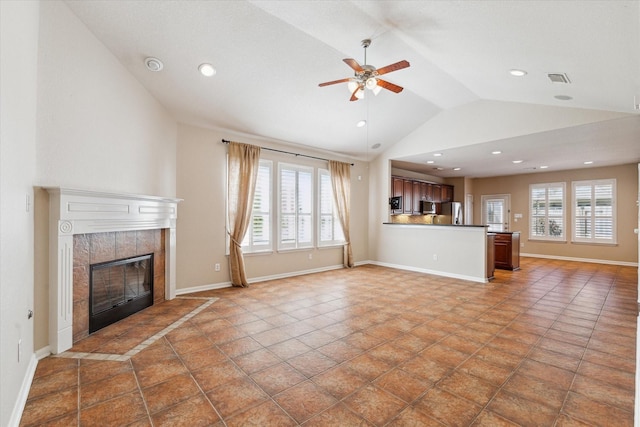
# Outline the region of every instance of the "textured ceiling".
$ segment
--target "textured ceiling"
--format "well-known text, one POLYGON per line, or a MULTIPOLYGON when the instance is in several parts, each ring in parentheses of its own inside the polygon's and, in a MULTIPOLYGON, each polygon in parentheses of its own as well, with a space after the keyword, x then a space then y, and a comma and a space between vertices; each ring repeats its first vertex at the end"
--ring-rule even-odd
MULTIPOLYGON (((574 129, 527 136, 511 143, 525 150, 548 143, 549 150, 529 150, 533 165, 553 163, 560 169, 567 150, 557 145, 568 140, 586 150, 597 150, 613 164, 640 160, 640 111, 634 110, 634 95, 640 104, 640 1, 133 1, 66 1, 70 8, 140 82, 180 121, 188 124, 226 129, 288 143, 303 145, 362 158, 371 157, 406 136, 439 113, 480 99, 610 111, 629 114, 624 119, 574 129), (385 90, 376 97, 369 95, 362 101, 350 102, 346 84, 318 88, 318 83, 352 76, 353 71, 341 61, 349 57, 363 63, 362 39, 372 38, 366 61, 379 68, 406 58, 412 67, 388 74, 386 79, 405 88, 399 95, 385 90), (143 59, 150 55, 164 61, 164 71, 154 74, 145 69, 143 59), (198 64, 209 61, 218 69, 215 78, 205 78, 197 73, 198 64), (548 72, 568 73, 570 85, 552 84, 547 77, 548 72), (518 79, 507 74, 510 68, 527 69, 528 75, 518 79), (365 129, 354 126, 362 118, 369 122, 365 129), (571 95, 570 101, 559 101, 555 95, 571 95), (610 149, 602 150, 602 138, 606 139, 610 149)), ((480 147, 452 150, 446 156, 464 167, 468 176, 485 176, 497 173, 476 160, 480 147)), ((415 156, 404 160, 422 167, 425 159, 415 156)))

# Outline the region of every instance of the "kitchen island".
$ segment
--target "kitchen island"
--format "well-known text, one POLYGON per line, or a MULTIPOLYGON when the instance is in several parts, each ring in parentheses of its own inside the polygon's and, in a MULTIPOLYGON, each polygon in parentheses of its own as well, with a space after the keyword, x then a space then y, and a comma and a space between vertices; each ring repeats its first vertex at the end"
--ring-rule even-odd
POLYGON ((483 283, 487 283, 492 274, 486 260, 492 258, 493 245, 488 245, 487 231, 489 227, 482 225, 418 224, 383 223, 380 240, 376 246, 378 251, 376 259, 380 260, 375 264, 396 268, 421 272, 483 283))
POLYGON ((514 271, 520 269, 519 263, 520 253, 520 232, 495 232, 496 236, 495 241, 495 268, 514 271))

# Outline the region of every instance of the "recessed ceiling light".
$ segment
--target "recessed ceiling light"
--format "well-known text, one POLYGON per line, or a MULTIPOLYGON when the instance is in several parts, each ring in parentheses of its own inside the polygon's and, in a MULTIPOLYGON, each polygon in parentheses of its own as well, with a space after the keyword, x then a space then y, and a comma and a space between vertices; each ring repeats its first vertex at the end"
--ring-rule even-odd
POLYGON ((494 151, 492 151, 492 154, 495 155, 501 154, 502 152, 498 150, 494 151))
POLYGON ((586 165, 594 164, 593 163, 593 161, 584 161, 583 163, 586 165))
POLYGON ((216 70, 211 64, 207 63, 202 63, 198 68, 201 74, 207 77, 210 77, 215 75, 217 71, 216 70))
POLYGON ((452 169, 455 171, 458 171, 462 169, 460 167, 456 167, 452 169))
POLYGON ((442 156, 442 153, 434 153, 433 155, 434 157, 438 157, 442 156))
POLYGON ((364 127, 366 125, 366 121, 365 120, 361 120, 357 122, 356 126, 359 128, 364 127))
POLYGON ((513 76, 520 77, 527 75, 527 72, 523 70, 517 69, 512 69, 508 72, 513 76))
POLYGON ((571 96, 565 95, 557 95, 553 97, 559 100, 565 101, 573 99, 571 96))
POLYGON ((512 163, 517 164, 519 164, 523 162, 523 160, 513 160, 512 163))
POLYGON ((429 164, 433 164, 435 162, 433 160, 429 160, 425 163, 429 164))
POLYGON ((163 62, 158 59, 153 57, 149 57, 145 59, 145 65, 147 69, 153 72, 157 72, 162 70, 163 68, 163 62))
POLYGON ((542 166, 540 166, 540 169, 546 169, 549 167, 545 165, 542 166))

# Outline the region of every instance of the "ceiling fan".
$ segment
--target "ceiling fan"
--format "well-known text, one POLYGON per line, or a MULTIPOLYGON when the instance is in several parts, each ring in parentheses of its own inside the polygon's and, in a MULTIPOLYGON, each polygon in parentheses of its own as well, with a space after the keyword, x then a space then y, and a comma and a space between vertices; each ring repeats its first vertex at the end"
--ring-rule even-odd
POLYGON ((356 60, 349 58, 342 60, 355 71, 354 77, 331 81, 319 84, 320 87, 346 82, 351 93, 350 101, 356 101, 364 97, 364 89, 370 89, 376 96, 383 88, 399 94, 404 88, 379 78, 379 76, 411 66, 409 62, 405 60, 377 69, 375 67, 366 64, 366 50, 371 44, 371 39, 366 39, 361 42, 364 49, 364 60, 365 64, 361 66, 356 60))

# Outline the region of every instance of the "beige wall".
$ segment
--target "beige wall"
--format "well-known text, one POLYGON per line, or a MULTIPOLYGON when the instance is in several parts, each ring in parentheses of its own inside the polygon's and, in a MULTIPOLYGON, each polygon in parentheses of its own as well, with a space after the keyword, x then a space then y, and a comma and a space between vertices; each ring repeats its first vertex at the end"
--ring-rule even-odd
MULTIPOLYGON (((226 216, 225 198, 226 186, 226 160, 227 146, 221 143, 222 138, 293 152, 355 163, 351 171, 351 233, 353 253, 356 262, 368 260, 367 216, 368 212, 368 163, 342 158, 335 154, 312 152, 307 149, 282 145, 269 141, 234 134, 229 131, 211 130, 181 124, 178 129, 177 180, 177 197, 184 199, 179 206, 177 230, 177 290, 228 284, 229 276, 225 226, 226 216), (221 263, 221 271, 215 272, 215 263, 221 263)), ((252 280, 342 265, 342 248, 334 248, 279 252, 275 250, 269 254, 245 256, 248 279, 252 280)), ((317 167, 327 168, 326 162, 262 150, 261 157, 317 167)))
MULTIPOLYGON (((622 262, 638 263, 638 238, 634 231, 637 226, 638 210, 636 203, 638 195, 638 167, 636 163, 613 167, 597 167, 558 172, 550 172, 477 179, 473 179, 474 209, 474 223, 479 224, 481 220, 481 196, 495 194, 511 194, 511 230, 521 232, 521 241, 524 245, 520 252, 530 254, 622 262), (567 243, 543 242, 528 240, 529 208, 529 184, 566 182, 567 203, 570 207, 571 195, 571 182, 581 180, 609 179, 616 178, 617 204, 617 245, 596 245, 571 243, 571 226, 566 227, 567 243), (521 213, 523 218, 514 223, 514 213, 521 213)), ((570 225, 571 211, 567 210, 567 224, 570 225)))
POLYGON ((30 184, 35 186, 35 296, 34 341, 36 350, 47 347, 48 341, 48 194, 40 186, 55 186, 171 197, 175 196, 177 123, 170 115, 62 2, 40 2, 38 54, 38 103, 36 160, 37 166, 37 179, 30 184))

